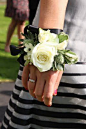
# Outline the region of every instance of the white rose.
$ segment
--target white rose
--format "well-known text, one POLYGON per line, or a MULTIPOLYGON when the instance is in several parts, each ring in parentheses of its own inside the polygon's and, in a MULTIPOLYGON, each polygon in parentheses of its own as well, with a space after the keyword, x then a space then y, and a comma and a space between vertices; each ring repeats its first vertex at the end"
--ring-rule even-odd
POLYGON ((56 43, 54 44, 59 44, 59 39, 57 34, 51 33, 50 34, 48 41, 49 42, 56 43))
POLYGON ((39 42, 39 44, 35 46, 32 52, 31 58, 32 58, 33 65, 37 67, 38 68, 40 72, 44 72, 50 70, 53 64, 54 58, 54 57, 56 54, 56 52, 55 47, 48 46, 44 44, 40 44, 39 42))
POLYGON ((66 40, 61 43, 57 44, 57 50, 62 50, 66 48, 68 43, 68 41, 66 40))
POLYGON ((48 30, 46 31, 40 28, 39 29, 39 33, 38 38, 40 43, 46 43, 48 42, 57 43, 55 44, 59 43, 59 39, 57 34, 51 33, 50 34, 50 30, 48 30))
POLYGON ((42 43, 47 42, 50 36, 50 30, 44 31, 43 29, 39 28, 39 33, 38 38, 40 43, 42 43))

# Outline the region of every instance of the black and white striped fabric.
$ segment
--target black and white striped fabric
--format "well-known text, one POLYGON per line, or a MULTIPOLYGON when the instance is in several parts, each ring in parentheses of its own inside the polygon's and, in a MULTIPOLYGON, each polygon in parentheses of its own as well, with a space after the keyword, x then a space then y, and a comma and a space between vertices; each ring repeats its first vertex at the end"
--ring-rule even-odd
MULTIPOLYGON (((42 102, 37 101, 35 98, 31 97, 28 91, 24 89, 22 85, 21 78, 23 67, 24 66, 20 66, 20 70, 19 71, 17 80, 16 80, 14 89, 6 111, 5 114, 1 129, 86 129, 86 62, 86 12, 86 1, 84 0, 69 0, 69 1, 66 14, 64 31, 69 34, 70 39, 69 43, 68 48, 77 53, 78 57, 79 57, 79 61, 77 64, 71 65, 67 65, 65 66, 65 70, 59 87, 57 96, 53 96, 53 105, 50 107, 45 106, 42 102)), ((33 23, 33 25, 37 26, 37 22, 39 10, 38 9, 36 17, 33 23)))
POLYGON ((66 66, 65 71, 64 73, 59 87, 57 97, 56 95, 53 99, 53 103, 52 107, 48 107, 43 104, 42 102, 38 102, 37 100, 30 96, 29 92, 23 88, 21 81, 21 77, 23 68, 21 65, 19 71, 17 80, 16 80, 14 89, 7 109, 5 113, 4 120, 1 129, 64 129, 68 128, 79 129, 86 129, 86 64, 83 64, 83 65, 80 63, 74 65, 68 66, 66 66), (71 69, 69 74, 69 69, 71 69), (67 82, 65 81, 68 80, 67 82))

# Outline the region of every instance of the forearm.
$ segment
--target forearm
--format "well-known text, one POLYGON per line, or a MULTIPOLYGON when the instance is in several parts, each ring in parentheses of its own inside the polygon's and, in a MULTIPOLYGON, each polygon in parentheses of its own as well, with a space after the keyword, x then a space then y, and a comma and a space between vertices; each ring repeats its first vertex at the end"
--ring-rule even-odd
POLYGON ((54 28, 63 29, 64 23, 65 14, 66 8, 68 1, 69 0, 41 0, 40 5, 41 3, 40 8, 40 12, 39 23, 39 27, 44 28, 54 28))

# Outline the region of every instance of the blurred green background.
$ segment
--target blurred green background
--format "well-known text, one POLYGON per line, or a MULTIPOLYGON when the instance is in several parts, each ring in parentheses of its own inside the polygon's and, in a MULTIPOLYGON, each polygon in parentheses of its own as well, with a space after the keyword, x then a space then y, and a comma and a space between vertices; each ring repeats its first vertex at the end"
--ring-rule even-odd
MULTIPOLYGON (((17 61, 18 56, 11 56, 11 54, 4 51, 5 44, 7 32, 9 24, 10 24, 11 18, 6 17, 4 16, 5 10, 5 6, 6 8, 5 2, 3 3, 4 2, 0 2, 0 82, 4 82, 15 81, 16 77, 17 77, 17 73, 19 68, 19 63, 17 61)), ((16 46, 18 45, 18 41, 17 34, 16 29, 12 37, 11 43, 12 45, 16 45, 16 46)), ((28 21, 25 23, 28 24, 28 21)))

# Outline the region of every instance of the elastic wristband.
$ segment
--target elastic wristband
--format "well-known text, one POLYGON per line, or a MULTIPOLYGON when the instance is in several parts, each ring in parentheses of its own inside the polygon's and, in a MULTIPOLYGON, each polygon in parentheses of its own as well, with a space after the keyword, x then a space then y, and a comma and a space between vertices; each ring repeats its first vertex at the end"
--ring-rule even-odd
MULTIPOLYGON (((31 25, 27 25, 29 26, 26 26, 24 30, 24 34, 28 35, 26 34, 28 34, 28 30, 34 34, 37 33, 35 34, 39 34, 39 28, 36 27, 31 25)), ((60 34, 58 33, 63 32, 63 30, 59 29, 52 29, 48 28, 50 29, 42 29, 45 30, 50 30, 51 33, 60 34)))

